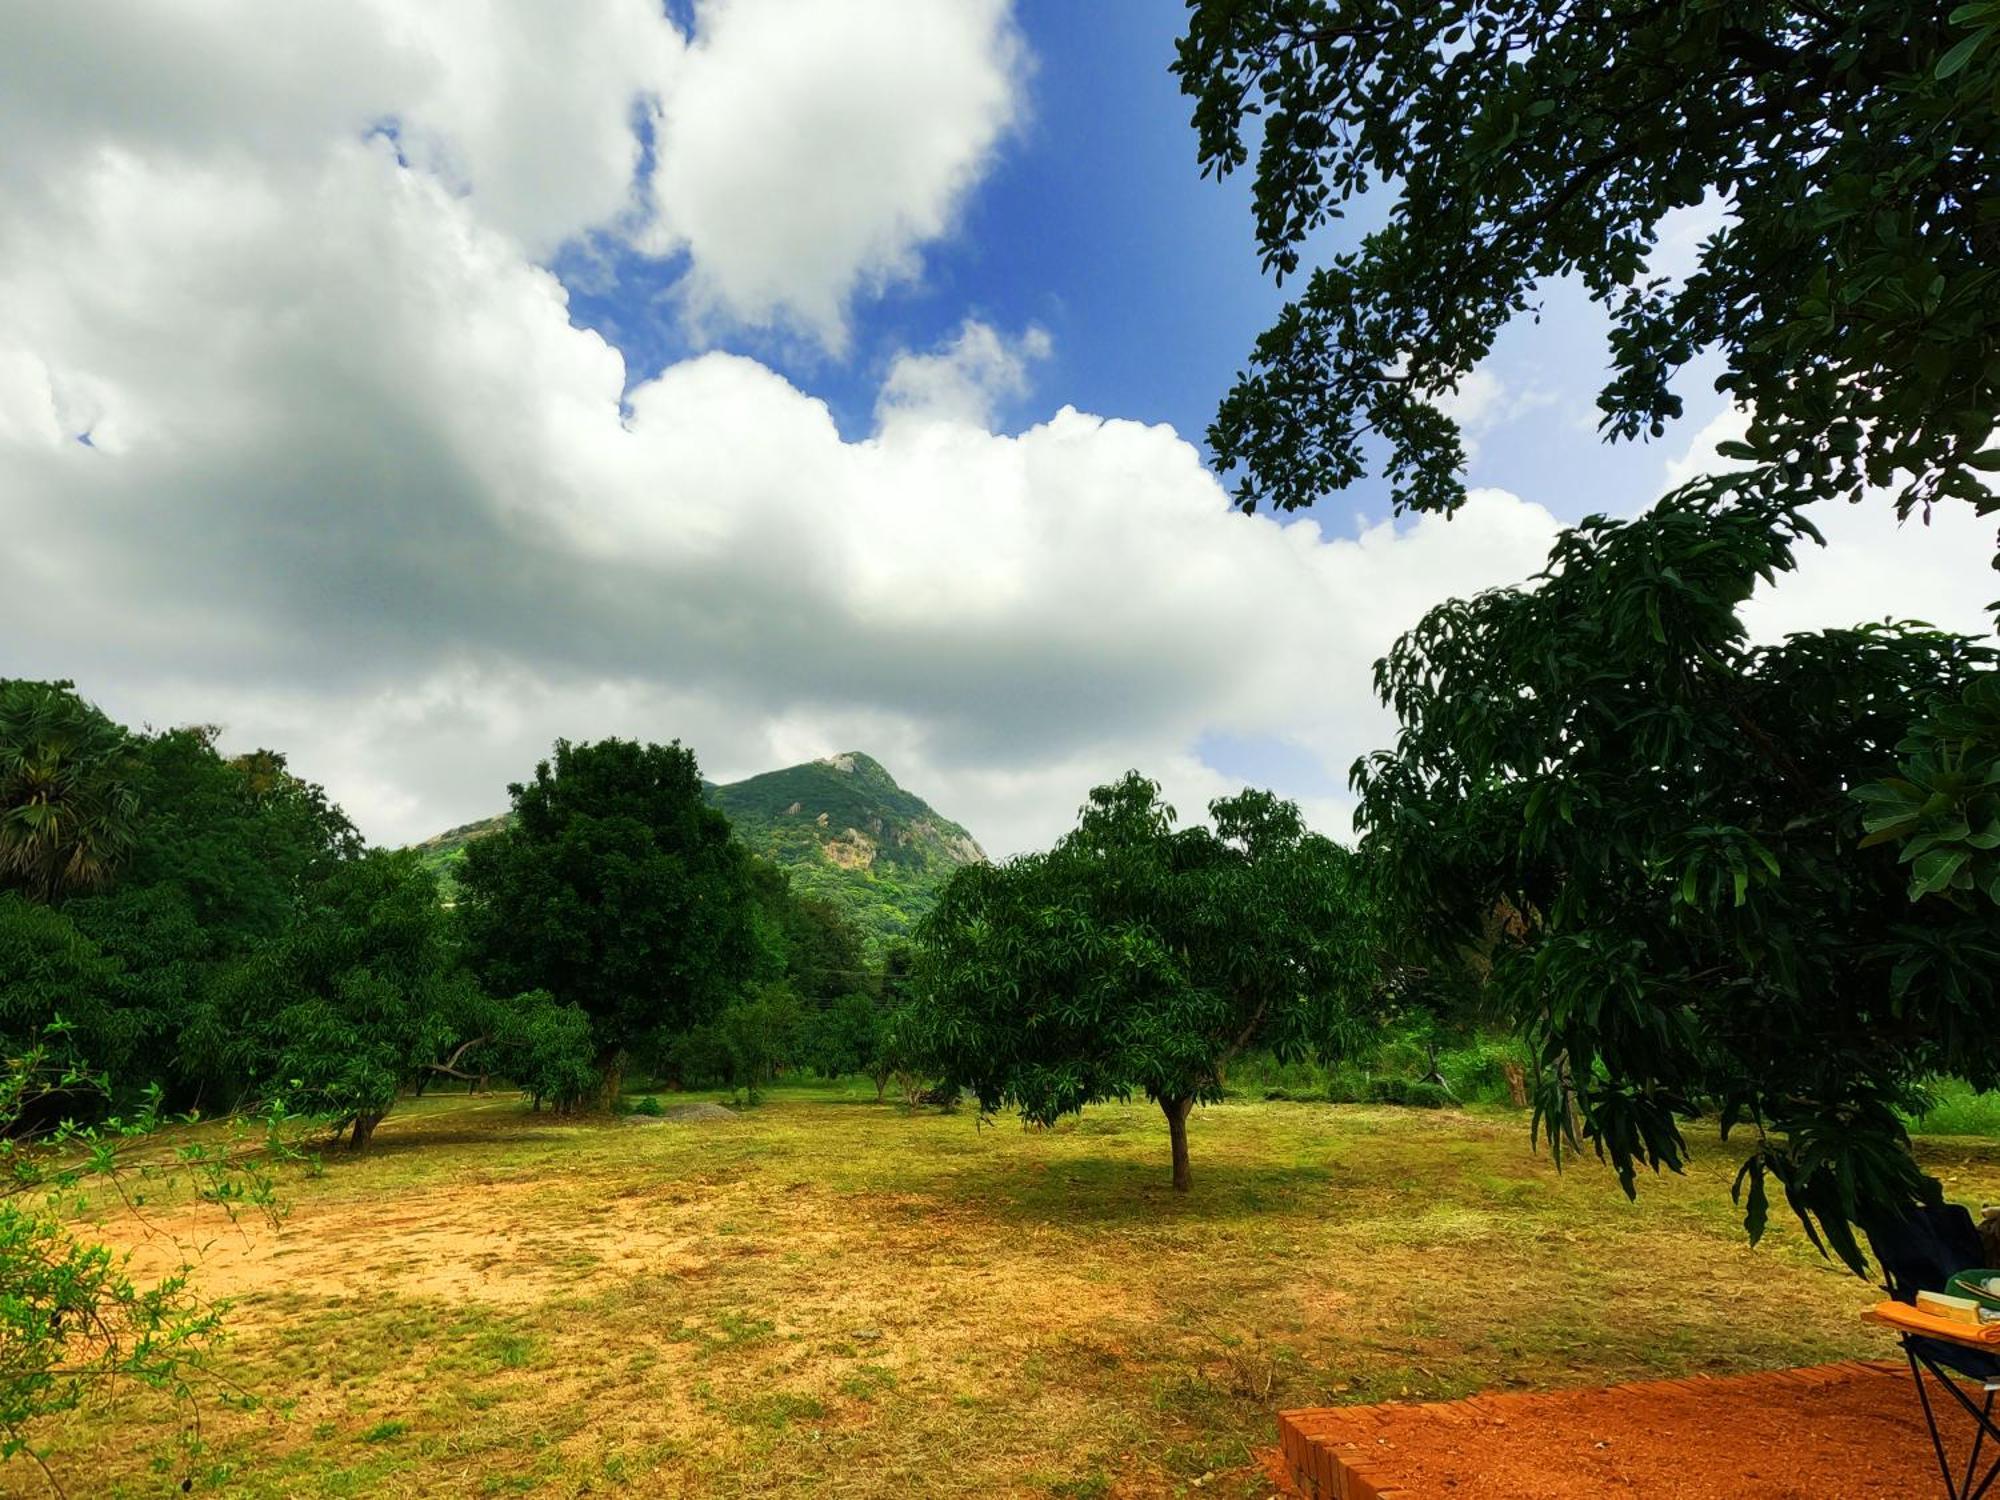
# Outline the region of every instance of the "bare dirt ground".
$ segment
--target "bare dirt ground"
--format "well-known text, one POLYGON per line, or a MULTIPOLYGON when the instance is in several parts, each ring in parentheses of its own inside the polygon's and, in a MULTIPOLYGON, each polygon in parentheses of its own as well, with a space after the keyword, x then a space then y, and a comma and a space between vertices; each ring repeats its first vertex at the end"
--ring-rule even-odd
MULTIPOLYGON (((1851 1363, 1758 1375, 1478 1398, 1452 1403, 1354 1407, 1286 1414, 1297 1456, 1288 1474, 1300 1493, 1329 1495, 1321 1452, 1396 1500, 1599 1500, 1608 1496, 1650 1500, 1907 1500, 1941 1491, 1940 1472, 1907 1367, 1899 1362, 1851 1363)), ((1971 1449, 1972 1422, 1955 1409, 1946 1414, 1947 1450, 1962 1462, 1971 1449)))

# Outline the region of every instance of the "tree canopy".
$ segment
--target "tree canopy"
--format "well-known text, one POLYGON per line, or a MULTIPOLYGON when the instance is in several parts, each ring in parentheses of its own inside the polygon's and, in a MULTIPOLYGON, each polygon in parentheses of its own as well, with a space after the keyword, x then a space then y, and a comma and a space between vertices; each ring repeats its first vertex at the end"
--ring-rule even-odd
POLYGON ((136 757, 131 736, 64 683, 0 678, 0 885, 11 885, 46 903, 66 893, 103 887, 131 845, 139 801, 133 783, 136 757))
POLYGON ((1436 608, 1377 667, 1378 686, 1403 723, 1396 745, 1356 766, 1364 849, 1379 865, 1386 897, 1446 952, 1488 942, 1496 908, 1516 916, 1494 953, 1492 980, 1543 1064, 1536 1118, 1562 1151, 1572 1105, 1582 1134, 1632 1188, 1636 1169, 1681 1164, 1681 1117, 1708 1108, 1755 1133, 1740 1184, 1753 1237, 1766 1221, 1766 1177, 1775 1179, 1810 1232, 1858 1267, 1852 1224, 1882 1223, 1939 1194, 1910 1154, 1902 1118, 1928 1076, 1949 1072, 1985 1089, 2000 1084, 2000 1036, 1994 1032, 2000 952, 1990 851, 2000 846, 1992 646, 1913 625, 1885 624, 1749 645, 1737 611, 1758 583, 1790 568, 1806 522, 1776 528, 1710 482, 1673 496, 1636 521, 1591 520, 1563 535, 1538 581, 1436 608))
POLYGON ((459 1039, 458 1024, 476 1012, 471 981, 460 962, 446 912, 440 905, 435 878, 410 853, 375 850, 336 866, 304 893, 296 919, 230 973, 219 988, 218 1002, 236 1019, 236 1044, 270 1060, 259 1069, 280 1078, 307 1112, 351 1128, 351 1147, 363 1148, 400 1093, 459 1039))
POLYGON ((459 911, 478 972, 494 994, 546 991, 559 1006, 576 1006, 589 1018, 608 1104, 614 1101, 627 1053, 643 1043, 687 1030, 715 1016, 740 990, 758 960, 751 865, 725 816, 706 802, 694 753, 677 743, 665 746, 610 739, 581 745, 560 740, 529 782, 511 785, 514 819, 507 829, 469 845, 459 876, 459 911))
POLYGON ((1212 803, 1215 828, 1178 827, 1156 784, 1135 773, 1092 792, 1075 829, 1048 852, 957 871, 919 932, 914 1023, 923 1038, 919 1047, 951 1088, 972 1089, 985 1112, 1012 1104, 1029 1120, 1045 1124, 1094 1102, 1142 1093, 1160 1106, 1169 1124, 1176 1189, 1190 1186, 1185 1125, 1192 1104, 1219 1098, 1227 1063, 1247 1046, 1265 1046, 1281 1056, 1334 1053, 1372 988, 1373 940, 1364 891, 1345 850, 1305 829, 1295 806, 1258 791, 1212 803))
POLYGON ((2000 6, 1863 0, 1828 6, 1485 0, 1408 7, 1383 0, 1193 0, 1175 68, 1190 99, 1204 173, 1230 174, 1254 160, 1256 236, 1265 267, 1283 277, 1299 270, 1314 235, 1364 191, 1392 194, 1386 225, 1312 271, 1253 353, 1208 435, 1243 508, 1302 506, 1361 477, 1378 442, 1397 505, 1448 512, 1463 499, 1461 437, 1439 404, 1552 279, 1573 277, 1610 316, 1611 377, 1599 396, 1602 430, 1616 439, 1658 434, 1683 408, 1672 379, 1704 353, 1721 360, 1717 386, 1752 415, 1739 490, 1788 503, 1893 488, 1900 514, 1951 496, 1991 513, 2000 503, 1980 476, 2000 468, 1991 437, 2000 396, 2000 6), (1656 275, 1650 263, 1666 215, 1707 202, 1726 210, 1685 280, 1656 275))

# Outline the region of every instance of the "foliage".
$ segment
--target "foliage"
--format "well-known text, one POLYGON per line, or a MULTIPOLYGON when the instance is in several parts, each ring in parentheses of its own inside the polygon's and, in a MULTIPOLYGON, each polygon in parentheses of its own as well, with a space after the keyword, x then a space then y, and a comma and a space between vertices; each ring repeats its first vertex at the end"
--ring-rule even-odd
POLYGON ((1048 853, 960 871, 920 930, 916 1020, 925 1052, 949 1089, 970 1088, 987 1112, 1012 1103, 1029 1120, 1044 1124, 1093 1102, 1142 1092, 1161 1106, 1170 1124, 1177 1189, 1188 1185, 1184 1127, 1190 1104, 1220 1098, 1224 1067, 1243 1048, 1260 1044, 1283 1056, 1337 1050, 1373 988, 1373 923, 1346 851, 1305 829, 1295 806, 1256 791, 1212 803, 1215 829, 1178 828, 1156 785, 1135 773, 1092 792, 1076 829, 1048 853))
POLYGON ((219 1001, 231 972, 282 935, 299 914, 301 898, 317 879, 358 853, 359 838, 321 791, 289 775, 282 757, 266 751, 226 760, 215 751, 213 731, 197 728, 124 736, 119 757, 121 784, 136 799, 125 816, 131 834, 112 879, 89 892, 64 894, 57 908, 17 895, 0 896, 0 1037, 22 1047, 58 1014, 66 1018, 77 1046, 121 1081, 128 1097, 142 1084, 157 1083, 177 1106, 208 1096, 229 1102, 272 1081, 272 1059, 249 1044, 248 1026, 269 997, 257 993, 253 1012, 219 1001))
POLYGON ((1739 1181, 1753 1238, 1764 1228, 1767 1174, 1777 1179, 1807 1230, 1858 1266, 1853 1224, 1901 1213, 1938 1192, 1912 1160, 1899 1116, 1919 1079, 1944 1071, 1985 1087, 2000 1079, 2000 1035, 1992 1030, 2000 941, 1990 911, 1944 900, 1911 906, 1893 851, 1865 849, 1864 806, 1848 788, 1887 771, 1926 703, 1959 693, 1995 663, 1992 649, 1917 626, 1881 625, 1748 646, 1736 611, 1758 583, 1788 569, 1807 523, 1734 506, 1714 482, 1692 485, 1633 522, 1593 519, 1561 537, 1538 583, 1435 608, 1377 667, 1378 688, 1403 723, 1396 747, 1357 764, 1358 823, 1391 897, 1440 951, 1478 942, 1500 908, 1521 918, 1493 955, 1492 983, 1541 1065, 1535 1117, 1561 1155, 1575 1123, 1632 1192, 1637 1167, 1680 1167, 1685 1153, 1677 1118, 1707 1099, 1757 1135, 1739 1181))
POLYGON ((1856 794, 1869 808, 1863 845, 1895 843, 1902 863, 1910 866, 1908 894, 1913 902, 1933 894, 1974 910, 2000 902, 2000 674, 1988 674, 1969 681, 1959 695, 1934 701, 1898 747, 1897 774, 1860 788, 1856 794))
POLYGON ((53 902, 65 893, 103 886, 131 846, 138 798, 133 786, 134 760, 131 736, 73 691, 73 683, 0 678, 0 884, 10 885, 43 902, 53 902))
POLYGON ((811 1069, 825 1078, 862 1074, 878 1080, 878 1091, 886 1083, 889 1015, 880 997, 857 991, 839 997, 812 1015, 808 1022, 805 1049, 811 1069))
POLYGON ((531 782, 510 786, 514 821, 506 830, 470 844, 462 864, 459 908, 475 962, 489 990, 501 994, 546 989, 559 1004, 578 1006, 590 1020, 606 1106, 615 1098, 626 1052, 660 1035, 686 1032, 717 1014, 733 997, 756 961, 749 861, 722 814, 706 803, 694 754, 689 749, 610 739, 589 745, 557 740, 553 761, 541 761, 531 782))
POLYGON ((815 1016, 782 981, 752 983, 706 1024, 668 1038, 659 1058, 659 1070, 683 1088, 724 1088, 747 1095, 752 1101, 782 1073, 806 1066, 815 1016))
POLYGON ((222 1010, 239 1018, 242 1045, 253 1050, 253 1071, 275 1073, 311 1112, 351 1130, 351 1146, 360 1150, 405 1087, 454 1040, 453 1021, 471 1011, 470 980, 461 966, 432 877, 407 853, 377 851, 337 864, 304 895, 296 920, 230 973, 219 991, 222 1010))
POLYGON ((560 1005, 547 990, 528 992, 509 1001, 491 1003, 485 1067, 514 1081, 528 1095, 537 1110, 545 1103, 560 1113, 573 1112, 602 1087, 590 1018, 577 1004, 560 1005))
POLYGON ((2000 266, 1993 235, 2000 218, 2000 11, 1988 0, 1954 6, 1866 0, 1835 6, 1722 5, 1706 0, 1582 7, 1560 0, 1452 0, 1422 8, 1366 0, 1193 0, 1175 68, 1193 107, 1203 172, 1224 175, 1247 165, 1254 146, 1256 236, 1266 270, 1297 271, 1307 241, 1359 192, 1393 193, 1386 225, 1316 270, 1261 340, 1209 433, 1220 465, 1242 470, 1238 502, 1292 509, 1362 477, 1368 445, 1383 442, 1396 505, 1447 512, 1463 499, 1460 432, 1439 406, 1550 279, 1574 277, 1609 315, 1612 377, 1600 396, 1601 426, 1612 438, 1657 437, 1682 408, 1674 375, 1711 351, 1723 366, 1716 385, 1753 416, 1748 441, 1724 451, 1753 465, 1734 482, 1744 493, 1794 502, 1896 486, 1899 515, 1951 495, 1991 513, 2000 501, 1978 476, 2000 468, 1991 437, 2000 396, 2000 266), (1685 281, 1655 275, 1648 265, 1665 215, 1707 202, 1728 208, 1685 281))
POLYGON ((134 1163, 129 1159, 165 1122, 155 1090, 132 1115, 108 1117, 91 1128, 63 1122, 37 1135, 23 1133, 26 1122, 47 1117, 46 1100, 66 1104, 87 1093, 107 1093, 104 1080, 60 1059, 74 1045, 68 1027, 59 1021, 0 1068, 0 1465, 26 1457, 49 1473, 36 1437, 53 1420, 75 1411, 90 1393, 126 1383, 166 1392, 187 1408, 221 1327, 221 1310, 194 1294, 187 1265, 155 1284, 143 1285, 129 1277, 122 1257, 73 1231, 69 1221, 88 1185, 109 1182, 129 1205, 134 1195, 124 1181, 180 1178, 232 1217, 248 1208, 275 1217, 272 1167, 297 1155, 286 1137, 287 1115, 277 1104, 255 1122, 238 1122, 220 1137, 186 1142, 169 1157, 134 1163))
POLYGON ((131 857, 119 883, 126 887, 171 887, 184 899, 197 926, 216 935, 225 951, 239 951, 282 930, 304 885, 336 863, 359 856, 364 846, 358 832, 321 788, 292 774, 282 753, 262 749, 226 759, 216 749, 216 730, 196 725, 140 737, 137 743, 139 816, 131 857))
MULTIPOLYGON (((121 972, 120 966, 78 929, 69 912, 40 904, 13 893, 0 893, 0 1034, 16 1046, 29 1047, 60 1017, 74 1045, 87 1055, 122 1065, 133 1051, 138 1021, 113 1002, 121 972)), ((50 1098, 47 1089, 30 1098, 17 1088, 14 1101, 20 1105, 50 1098)))
POLYGON ((1913 1135, 2000 1137, 2000 1093, 1977 1091, 1960 1079, 1937 1079, 1926 1081, 1909 1113, 1909 1124, 1913 1135))

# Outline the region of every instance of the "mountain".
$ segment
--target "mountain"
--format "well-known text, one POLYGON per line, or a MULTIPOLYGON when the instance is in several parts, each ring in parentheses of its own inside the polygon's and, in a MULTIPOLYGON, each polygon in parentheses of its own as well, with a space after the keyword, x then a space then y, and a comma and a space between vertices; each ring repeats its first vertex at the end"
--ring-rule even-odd
MULTIPOLYGON (((825 899, 849 918, 871 943, 906 933, 934 904, 938 890, 957 867, 986 860, 983 851, 965 828, 935 812, 921 797, 901 787, 880 763, 860 752, 848 752, 724 785, 707 784, 709 800, 726 813, 746 846, 788 870, 796 893, 825 899)), ((453 869, 469 842, 507 826, 507 813, 454 828, 413 846, 451 892, 453 869)))

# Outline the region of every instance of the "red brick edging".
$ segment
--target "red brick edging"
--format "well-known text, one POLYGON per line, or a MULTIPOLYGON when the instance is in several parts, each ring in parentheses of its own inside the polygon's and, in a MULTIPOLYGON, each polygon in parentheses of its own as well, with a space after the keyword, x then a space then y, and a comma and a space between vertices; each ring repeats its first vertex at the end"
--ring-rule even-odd
MULTIPOLYGON (((1530 1416, 1538 1406, 1562 1403, 1574 1392, 1488 1394, 1457 1401, 1298 1409, 1279 1413, 1280 1450, 1285 1467, 1307 1500, 1411 1500, 1411 1492, 1399 1487, 1392 1461, 1378 1454, 1379 1432, 1393 1416, 1400 1423, 1419 1413, 1444 1425, 1499 1425, 1530 1416)), ((1675 1392, 1702 1395, 1821 1386, 1865 1375, 1907 1377, 1902 1362, 1848 1361, 1832 1364, 1724 1377, 1696 1376, 1682 1379, 1640 1382, 1608 1388, 1641 1397, 1675 1392)))

